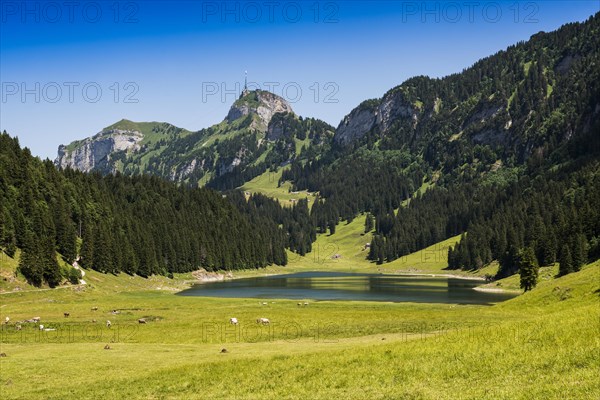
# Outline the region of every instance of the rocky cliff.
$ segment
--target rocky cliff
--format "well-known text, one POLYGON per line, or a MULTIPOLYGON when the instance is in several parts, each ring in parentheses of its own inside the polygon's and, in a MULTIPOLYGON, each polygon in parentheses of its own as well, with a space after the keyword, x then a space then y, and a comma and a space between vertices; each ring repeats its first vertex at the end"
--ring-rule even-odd
MULTIPOLYGON (((452 101, 448 99, 441 99, 438 95, 432 96, 431 92, 422 94, 409 82, 390 90, 380 99, 369 100, 362 103, 343 118, 336 130, 335 141, 339 144, 345 145, 362 138, 370 132, 380 138, 397 136, 399 140, 417 141, 421 139, 430 140, 433 126, 444 126, 445 129, 436 131, 436 137, 451 141, 464 136, 472 142, 491 145, 505 145, 510 139, 510 130, 512 123, 508 110, 507 100, 491 101, 485 98, 474 104, 471 98, 466 101, 452 101)), ((421 78, 434 82, 428 78, 421 78)))
POLYGON ((260 89, 255 91, 245 91, 237 101, 231 107, 225 120, 230 123, 243 117, 252 114, 256 115, 258 119, 254 121, 252 127, 263 132, 265 132, 274 114, 279 113, 294 113, 288 102, 282 98, 272 93, 260 89))
POLYGON ((94 136, 72 144, 68 146, 60 145, 58 151, 58 157, 56 161, 56 165, 62 168, 68 167, 86 172, 89 172, 103 165, 110 163, 110 158, 112 154, 123 151, 128 152, 140 151, 140 147, 139 143, 144 137, 141 132, 136 130, 107 129, 100 132, 94 136))
POLYGON ((390 128, 397 120, 402 119, 408 120, 415 126, 419 119, 420 110, 408 101, 406 100, 401 91, 390 91, 380 100, 369 100, 362 103, 343 119, 337 128, 335 140, 339 143, 346 144, 362 137, 371 130, 375 129, 379 132, 387 132, 390 128))

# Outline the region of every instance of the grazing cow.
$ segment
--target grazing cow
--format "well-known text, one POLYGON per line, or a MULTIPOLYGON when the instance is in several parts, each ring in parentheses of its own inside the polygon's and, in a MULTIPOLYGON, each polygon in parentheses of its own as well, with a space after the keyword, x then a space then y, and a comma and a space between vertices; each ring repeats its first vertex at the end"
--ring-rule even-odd
POLYGON ((113 310, 112 313, 114 315, 120 314, 120 311, 118 310, 113 310))
POLYGON ((70 316, 70 313, 69 312, 65 312, 63 313, 65 318, 66 318, 70 316))
POLYGON ((20 324, 16 324, 18 325, 15 325, 15 329, 18 331, 22 330, 22 326, 20 324))
POLYGON ((270 324, 270 323, 269 319, 265 318, 258 318, 257 321, 257 323, 264 325, 266 325, 270 324))
POLYGON ((91 321, 92 323, 96 323, 97 322, 96 319, 92 319, 91 321))
POLYGON ((298 302, 300 303, 297 303, 298 308, 299 307, 302 306, 302 303, 298 302))
POLYGON ((266 302, 262 302, 262 305, 265 306, 269 303, 266 302))
POLYGON ((0 353, 0 357, 7 357, 6 353, 0 353))
POLYGON ((6 317, 5 318, 5 322, 3 323, 8 324, 10 320, 10 318, 8 316, 6 317))
POLYGON ((33 318, 29 321, 36 323, 40 322, 41 318, 42 317, 35 317, 33 318))
POLYGON ((143 318, 139 319, 138 318, 138 323, 141 324, 146 324, 146 320, 143 318))
POLYGON ((91 310, 93 311, 97 311, 98 309, 98 307, 92 307, 91 310))
POLYGON ((109 344, 106 344, 104 347, 105 350, 110 350, 111 348, 109 344))
POLYGON ((235 325, 239 324, 238 323, 238 322, 237 318, 230 318, 230 324, 235 325))
POLYGON ((305 303, 302 305, 307 306, 310 304, 308 302, 303 302, 305 303))
POLYGON ((40 324, 39 326, 39 330, 42 331, 44 330, 44 325, 40 324))
POLYGON ((221 353, 228 353, 228 350, 225 348, 224 347, 221 351, 221 353))
POLYGON ((107 320, 106 323, 107 328, 111 328, 112 325, 110 320, 107 320))

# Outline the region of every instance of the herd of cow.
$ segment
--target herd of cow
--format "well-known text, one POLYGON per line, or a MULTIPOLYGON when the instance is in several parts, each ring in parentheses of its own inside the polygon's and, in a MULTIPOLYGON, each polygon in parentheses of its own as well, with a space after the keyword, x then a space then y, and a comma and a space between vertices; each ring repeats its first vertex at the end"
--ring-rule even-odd
MULTIPOLYGON (((269 325, 271 321, 267 318, 261 317, 256 320, 256 324, 269 325)), ((239 321, 236 317, 232 317, 229 321, 231 325, 238 325, 239 321)), ((298 302, 297 305, 299 307, 303 306, 307 306, 310 304, 307 302, 298 302)), ((264 306, 268 305, 268 303, 264 302, 261 303, 264 306)))
MULTIPOLYGON (((38 324, 41 320, 41 317, 37 316, 39 317, 35 317, 21 321, 14 321, 15 329, 19 331, 22 330, 22 325, 28 323, 34 323, 38 324)), ((57 329, 45 327, 42 323, 38 327, 40 331, 54 331, 57 329)), ((137 320, 139 324, 146 324, 147 322, 145 318, 141 318, 137 320)), ((10 317, 6 316, 4 322, 5 326, 6 325, 10 324, 10 317)), ((106 327, 111 328, 112 324, 110 320, 106 320, 106 327)), ((70 313, 65 311, 63 314, 65 318, 70 318, 70 313)), ((121 313, 117 310, 113 310, 110 312, 114 315, 121 313)), ((90 310, 97 311, 99 307, 94 307, 90 310)), ((92 319, 91 322, 96 324, 97 320, 96 319, 92 319)))
MULTIPOLYGON (((41 317, 33 317, 33 318, 21 321, 15 321, 15 330, 22 330, 22 324, 27 323, 38 323, 41 321, 41 317)), ((256 324, 269 325, 270 323, 270 319, 262 317, 256 320, 256 324)), ((39 323, 39 330, 44 331, 53 331, 56 329, 52 328, 44 327, 45 326, 39 323)), ((233 325, 238 325, 239 322, 237 318, 233 317, 228 321, 233 325)), ((147 322, 145 318, 141 318, 137 320, 139 324, 146 324, 147 322)), ((305 302, 297 302, 298 307, 304 306, 308 306, 309 303, 305 302)), ((111 328, 112 324, 110 320, 106 320, 105 324, 107 328, 111 328)), ((10 324, 10 317, 6 316, 5 319, 4 324, 10 324)), ((110 312, 114 315, 120 314, 120 310, 113 310, 110 312)), ((70 318, 70 313, 65 311, 63 314, 65 318, 70 318)), ((97 311, 99 307, 92 307, 91 310, 93 311, 97 311)), ((262 301, 261 305, 267 305, 268 303, 262 301)), ((93 319, 92 322, 97 323, 96 319, 93 319)))

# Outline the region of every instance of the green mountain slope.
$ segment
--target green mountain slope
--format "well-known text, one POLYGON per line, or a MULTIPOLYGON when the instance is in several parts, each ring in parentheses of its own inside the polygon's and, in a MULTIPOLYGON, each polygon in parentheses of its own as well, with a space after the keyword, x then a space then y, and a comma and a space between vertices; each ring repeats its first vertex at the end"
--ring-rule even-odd
POLYGON ((98 171, 105 174, 119 172, 129 175, 150 174, 194 186, 208 184, 218 188, 227 189, 237 187, 271 168, 284 164, 298 157, 303 147, 312 148, 312 154, 318 154, 331 144, 334 129, 322 121, 297 117, 286 101, 268 92, 259 90, 244 92, 234 103, 225 119, 220 123, 194 133, 167 123, 151 122, 133 122, 125 119, 105 128, 95 136, 60 147, 56 164, 64 168, 69 167, 87 172, 98 171))
POLYGON ((568 24, 554 32, 536 34, 528 41, 519 43, 480 61, 462 72, 440 79, 421 77, 411 78, 379 99, 365 101, 344 118, 337 129, 332 149, 317 160, 293 163, 282 175, 281 181, 291 181, 295 191, 320 192, 322 200, 311 209, 317 228, 323 231, 343 220, 350 221, 359 213, 371 213, 375 221, 375 234, 368 258, 379 263, 389 262, 450 237, 469 232, 451 257, 451 267, 466 269, 480 268, 493 260, 501 261, 500 277, 517 272, 516 256, 519 249, 532 247, 541 265, 550 265, 560 259, 577 258, 566 271, 577 270, 588 257, 600 257, 599 187, 598 170, 600 153, 600 12, 585 22, 568 24), (430 189, 406 202, 424 184, 430 189))

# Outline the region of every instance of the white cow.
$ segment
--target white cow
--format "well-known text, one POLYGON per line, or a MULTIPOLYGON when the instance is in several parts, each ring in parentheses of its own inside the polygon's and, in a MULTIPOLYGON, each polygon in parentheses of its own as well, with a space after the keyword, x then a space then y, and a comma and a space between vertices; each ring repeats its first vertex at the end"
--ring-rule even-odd
POLYGON ((106 323, 107 328, 111 328, 111 324, 112 325, 110 320, 107 320, 106 323))
POLYGON ((6 318, 5 316, 5 324, 8 324, 10 320, 11 319, 7 316, 6 318))
POLYGON ((39 330, 42 331, 44 330, 44 325, 40 324, 39 326, 39 330))
POLYGON ((259 318, 258 320, 257 318, 257 323, 265 325, 271 324, 270 323, 269 319, 265 318, 259 318))
POLYGON ((239 324, 238 323, 238 319, 236 318, 230 318, 230 324, 235 325, 239 324))

